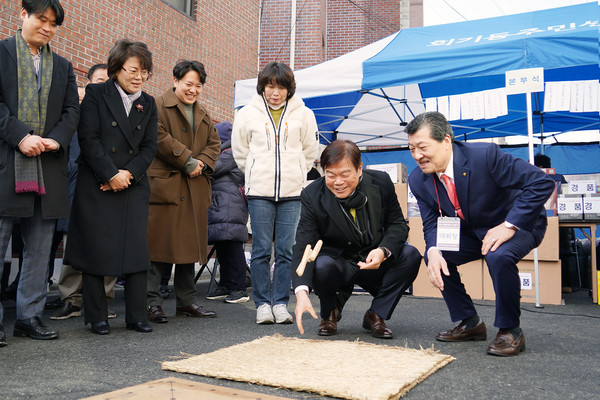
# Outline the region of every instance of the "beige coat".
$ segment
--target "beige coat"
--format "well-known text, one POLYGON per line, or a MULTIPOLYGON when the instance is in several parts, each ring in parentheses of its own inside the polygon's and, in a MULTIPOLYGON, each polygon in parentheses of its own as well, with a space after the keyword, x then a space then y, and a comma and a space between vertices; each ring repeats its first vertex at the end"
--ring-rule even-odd
POLYGON ((211 203, 211 188, 210 175, 214 169, 220 150, 220 141, 213 123, 205 108, 196 102, 194 106, 194 129, 190 126, 183 107, 173 90, 169 89, 156 99, 158 110, 158 152, 148 171, 151 191, 148 224, 148 240, 151 261, 180 264, 200 262, 205 263, 207 256, 207 210, 211 203), (209 169, 196 178, 190 178, 183 168, 190 156, 203 162, 209 169))

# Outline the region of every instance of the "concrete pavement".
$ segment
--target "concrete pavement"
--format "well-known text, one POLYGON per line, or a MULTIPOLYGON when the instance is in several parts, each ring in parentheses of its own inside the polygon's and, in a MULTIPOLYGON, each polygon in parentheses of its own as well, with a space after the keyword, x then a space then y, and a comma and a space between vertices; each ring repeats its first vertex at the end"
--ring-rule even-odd
MULTIPOLYGON (((566 305, 537 308, 530 304, 522 304, 522 325, 527 341, 527 350, 518 357, 502 358, 485 355, 486 347, 496 334, 493 324, 494 307, 491 301, 478 301, 478 310, 488 327, 488 342, 446 343, 434 341, 435 333, 452 327, 444 302, 438 299, 407 296, 402 299, 388 325, 394 332, 394 340, 382 340, 373 338, 361 328, 363 314, 369 306, 371 297, 367 295, 355 295, 349 301, 338 326, 339 335, 324 340, 359 340, 386 345, 434 348, 457 359, 412 389, 404 398, 409 400, 432 399, 586 399, 599 398, 600 356, 600 306, 593 304, 584 290, 565 296, 566 305)), ((54 310, 46 310, 43 321, 60 332, 59 340, 41 341, 11 336, 16 313, 13 307, 5 310, 4 326, 8 337, 8 346, 0 349, 0 399, 75 399, 99 394, 157 379, 173 376, 196 381, 296 399, 314 399, 312 394, 162 371, 159 362, 184 354, 201 354, 276 333, 286 336, 300 337, 295 325, 255 325, 254 303, 232 304, 205 300, 208 283, 205 278, 197 285, 200 301, 206 308, 217 311, 219 317, 212 319, 197 319, 175 316, 175 295, 165 301, 163 308, 169 317, 168 324, 153 324, 154 333, 144 334, 125 330, 123 291, 119 289, 110 307, 117 311, 118 318, 110 321, 112 332, 106 336, 93 335, 84 325, 82 316, 58 322, 48 318, 54 310)), ((305 338, 323 339, 316 334, 318 322, 304 314, 305 338)), ((288 309, 293 313, 294 301, 293 295, 288 309)), ((311 295, 312 303, 318 308, 317 298, 311 295)), ((384 359, 381 368, 386 368, 384 359)), ((340 360, 349 363, 353 360, 340 360)))

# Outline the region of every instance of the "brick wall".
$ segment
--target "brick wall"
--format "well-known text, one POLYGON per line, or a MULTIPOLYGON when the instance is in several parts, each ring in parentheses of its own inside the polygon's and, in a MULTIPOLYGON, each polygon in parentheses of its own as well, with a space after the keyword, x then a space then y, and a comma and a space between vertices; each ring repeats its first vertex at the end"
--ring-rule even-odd
MULTIPOLYGON (((146 42, 153 53, 154 74, 144 89, 152 95, 159 95, 172 85, 172 69, 178 59, 184 58, 199 60, 205 64, 208 76, 200 101, 209 109, 212 119, 219 121, 233 118, 233 87, 235 80, 256 77, 258 57, 258 21, 260 0, 196 0, 194 17, 186 16, 160 0, 61 0, 65 12, 65 20, 51 43, 55 51, 72 62, 80 83, 91 65, 106 61, 108 53, 116 40, 125 37, 146 42)), ((12 36, 22 23, 18 15, 21 5, 21 0, 0 0, 0 39, 12 36)))
MULTIPOLYGON (((297 12, 295 58, 295 69, 300 69, 335 58, 392 34, 400 29, 400 0, 297 0, 297 12)), ((289 64, 290 58, 291 0, 263 0, 262 20, 260 44, 261 52, 260 67, 275 60, 289 64)))

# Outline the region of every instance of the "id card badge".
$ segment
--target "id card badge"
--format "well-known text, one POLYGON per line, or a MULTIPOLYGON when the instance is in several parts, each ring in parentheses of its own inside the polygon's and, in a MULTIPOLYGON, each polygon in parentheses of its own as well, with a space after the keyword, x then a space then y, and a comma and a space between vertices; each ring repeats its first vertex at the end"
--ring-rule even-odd
POLYGON ((460 217, 438 217, 437 224, 437 242, 436 246, 439 250, 450 251, 459 251, 460 243, 460 217))

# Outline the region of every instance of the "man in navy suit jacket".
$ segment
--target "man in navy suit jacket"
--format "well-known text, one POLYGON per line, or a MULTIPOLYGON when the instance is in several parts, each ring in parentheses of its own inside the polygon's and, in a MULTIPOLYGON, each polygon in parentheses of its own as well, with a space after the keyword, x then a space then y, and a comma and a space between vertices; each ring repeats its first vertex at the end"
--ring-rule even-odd
POLYGON ((484 257, 487 263, 496 295, 496 314, 494 326, 500 328, 496 338, 486 350, 490 354, 503 356, 516 355, 525 349, 525 339, 520 326, 520 280, 516 263, 542 241, 547 225, 544 204, 554 189, 554 182, 540 169, 503 151, 496 144, 455 142, 451 126, 441 113, 428 112, 418 116, 406 126, 411 152, 419 167, 409 175, 409 185, 419 204, 426 244, 425 258, 429 278, 432 284, 441 290, 453 321, 462 321, 455 328, 437 334, 436 339, 442 341, 487 340, 487 331, 461 281, 457 266, 484 257), (460 242, 458 251, 441 250, 437 248, 438 217, 455 217, 460 223, 460 242), (448 193, 452 193, 454 185, 458 204, 453 204, 448 193))

